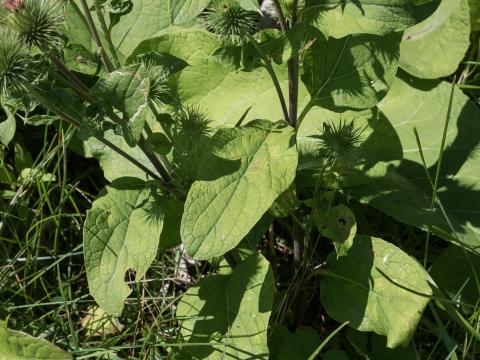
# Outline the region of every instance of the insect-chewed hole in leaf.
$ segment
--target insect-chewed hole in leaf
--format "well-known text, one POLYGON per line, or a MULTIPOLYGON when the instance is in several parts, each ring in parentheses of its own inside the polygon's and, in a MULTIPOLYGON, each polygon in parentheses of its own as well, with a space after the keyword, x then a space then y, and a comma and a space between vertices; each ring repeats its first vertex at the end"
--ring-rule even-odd
POLYGON ((126 272, 124 276, 124 281, 133 291, 136 280, 136 272, 134 269, 130 268, 126 271, 126 272))
POLYGON ((339 218, 338 221, 339 224, 343 226, 347 225, 346 224, 346 220, 342 218, 339 218))

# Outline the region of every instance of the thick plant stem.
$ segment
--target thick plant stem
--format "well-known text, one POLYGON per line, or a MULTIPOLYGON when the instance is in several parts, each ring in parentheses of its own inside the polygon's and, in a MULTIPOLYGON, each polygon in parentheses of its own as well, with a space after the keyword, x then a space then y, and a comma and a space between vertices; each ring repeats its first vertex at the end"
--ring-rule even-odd
POLYGON ((92 17, 86 0, 80 0, 84 13, 85 18, 87 21, 89 29, 93 39, 98 47, 102 61, 105 67, 108 72, 112 72, 115 70, 109 58, 108 57, 100 38, 94 22, 92 17))
POLYGON ((285 99, 277 76, 274 70, 270 59, 265 55, 252 35, 248 34, 248 38, 250 42, 264 62, 265 67, 267 71, 271 77, 278 95, 279 99, 282 109, 285 121, 289 123, 289 116, 287 107, 285 99))
POLYGON ((289 116, 290 124, 296 129, 298 129, 297 123, 298 101, 298 57, 296 56, 288 61, 288 67, 289 89, 289 116))
MULTIPOLYGON (((289 89, 289 112, 290 122, 294 128, 298 129, 297 119, 298 113, 298 105, 299 71, 299 55, 295 54, 288 62, 289 89)), ((298 4, 298 0, 294 0, 292 6, 292 13, 291 26, 294 27, 297 21, 298 4)))

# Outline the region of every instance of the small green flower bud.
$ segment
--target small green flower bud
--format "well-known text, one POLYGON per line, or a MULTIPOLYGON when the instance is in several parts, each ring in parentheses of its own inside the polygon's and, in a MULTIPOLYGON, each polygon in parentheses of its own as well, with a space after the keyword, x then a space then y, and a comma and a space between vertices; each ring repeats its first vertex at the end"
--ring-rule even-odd
POLYGON ((23 84, 26 82, 31 82, 34 76, 35 68, 33 61, 26 46, 22 43, 14 33, 4 30, 0 30, 0 85, 1 95, 4 96, 12 91, 22 91, 24 87, 23 84))
POLYGON ((170 87, 168 82, 169 80, 169 72, 166 67, 154 63, 147 60, 144 64, 148 78, 149 78, 150 84, 149 100, 157 105, 161 105, 169 102, 170 98, 170 87))
POLYGON ((353 170, 359 162, 361 157, 359 145, 362 140, 362 136, 364 129, 356 127, 354 121, 348 122, 340 121, 338 124, 333 122, 323 124, 323 128, 320 135, 311 136, 319 141, 318 150, 319 157, 323 159, 333 170, 341 173, 353 170))
POLYGON ((176 119, 180 132, 186 136, 194 138, 206 135, 208 135, 210 131, 210 120, 203 110, 198 106, 187 106, 186 108, 181 110, 178 114, 176 119))
POLYGON ((236 44, 244 42, 246 40, 247 36, 253 34, 257 29, 257 23, 258 17, 257 13, 243 9, 236 0, 213 0, 206 12, 205 19, 208 29, 217 35, 223 40, 236 44))

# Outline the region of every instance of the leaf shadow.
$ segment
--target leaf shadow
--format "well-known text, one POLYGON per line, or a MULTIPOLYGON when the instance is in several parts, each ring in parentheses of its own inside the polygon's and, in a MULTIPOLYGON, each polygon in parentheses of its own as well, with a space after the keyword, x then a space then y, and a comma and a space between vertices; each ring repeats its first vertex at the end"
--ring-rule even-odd
MULTIPOLYGON (((416 226, 425 230, 430 227, 441 237, 451 241, 458 242, 464 247, 476 252, 480 252, 480 212, 478 208, 480 201, 479 173, 480 163, 478 151, 480 143, 480 124, 474 115, 479 113, 475 103, 467 102, 462 108, 456 124, 451 123, 450 127, 457 126, 457 135, 444 151, 441 167, 437 194, 445 210, 447 219, 437 204, 434 211, 430 211, 433 190, 424 168, 420 162, 420 155, 418 162, 398 157, 398 160, 402 159, 398 166, 390 165, 383 177, 370 177, 364 174, 359 175, 356 181, 361 186, 353 187, 349 190, 355 198, 365 199, 366 203, 410 225, 416 226), (449 221, 455 232, 452 233, 449 221)), ((427 169, 432 181, 436 178, 438 160, 427 169)), ((435 82, 419 82, 419 86, 426 91, 439 83, 435 82)), ((371 153, 376 154, 381 148, 381 143, 370 141, 372 148, 371 153)), ((393 161, 399 149, 397 143, 397 149, 391 153, 393 161)))

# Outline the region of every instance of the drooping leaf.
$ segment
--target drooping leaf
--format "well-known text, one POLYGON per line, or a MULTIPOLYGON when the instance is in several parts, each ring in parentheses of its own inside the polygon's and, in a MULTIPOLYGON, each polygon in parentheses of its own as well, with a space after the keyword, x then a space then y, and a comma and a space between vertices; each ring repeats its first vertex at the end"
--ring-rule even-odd
POLYGON ((162 230, 164 217, 164 210, 162 205, 166 200, 160 191, 154 185, 130 178, 123 178, 106 187, 105 192, 93 203, 92 208, 88 211, 83 231, 85 264, 90 292, 100 306, 111 315, 117 316, 121 314, 124 302, 131 290, 124 280, 127 271, 132 270, 136 271, 136 279, 140 280, 145 274, 156 255, 162 230))
POLYGON ((173 198, 169 198, 163 205, 164 209, 164 223, 160 239, 159 250, 164 250, 181 244, 180 230, 180 226, 183 213, 184 204, 181 202, 173 198))
POLYGON ((337 38, 341 38, 347 35, 363 33, 382 35, 403 30, 421 21, 427 17, 433 12, 439 1, 429 2, 423 5, 416 5, 416 0, 356 0, 352 1, 338 0, 307 0, 305 12, 310 21, 327 36, 331 36, 337 38))
POLYGON ((320 37, 315 42, 307 53, 304 64, 305 72, 302 78, 310 94, 315 105, 337 110, 343 108, 363 109, 370 108, 380 101, 386 94, 397 73, 401 33, 394 33, 385 36, 369 35, 361 35, 349 36, 338 40, 333 38, 327 39, 320 37))
POLYGON ((391 348, 401 345, 406 345, 413 334, 432 293, 427 281, 428 274, 416 261, 401 250, 393 245, 380 239, 366 236, 357 236, 347 255, 338 259, 334 256, 330 256, 328 260, 328 270, 330 274, 323 279, 321 285, 321 300, 327 312, 331 317, 340 322, 349 321, 351 327, 361 331, 370 331, 387 336, 387 346, 391 348))
POLYGON ((4 323, 5 322, 0 321, 0 360, 65 360, 73 358, 70 355, 61 349, 44 339, 33 337, 25 333, 8 329, 4 323))
POLYGON ((100 80, 92 91, 93 96, 97 96, 122 113, 122 133, 127 143, 130 147, 134 147, 138 142, 144 127, 148 110, 148 98, 150 89, 150 85, 148 77, 146 77, 143 65, 136 64, 110 73, 106 80, 100 80))
POLYGON ((181 322, 181 334, 189 345, 184 348, 197 359, 268 359, 269 353, 267 343, 267 329, 273 302, 274 282, 273 273, 268 262, 262 255, 255 253, 239 264, 231 275, 215 275, 202 279, 183 296, 178 306, 177 317, 181 322))
POLYGON ((422 78, 434 79, 450 75, 457 70, 458 66, 463 59, 470 44, 470 14, 467 0, 444 0, 432 15, 422 22, 406 30, 404 34, 400 49, 400 66, 412 75, 422 78))
POLYGON ((404 159, 399 167, 390 169, 386 177, 349 190, 350 195, 408 224, 426 229, 430 223, 433 227, 433 231, 448 240, 458 240, 470 250, 477 251, 480 247, 480 220, 476 205, 480 199, 480 191, 478 180, 480 163, 476 153, 480 139, 480 123, 472 120, 480 118, 480 110, 459 89, 453 95, 450 125, 447 134, 439 183, 439 197, 455 230, 453 234, 437 205, 433 216, 430 212, 432 189, 424 171, 412 127, 417 127, 430 177, 435 178, 437 160, 439 155, 445 120, 447 116, 451 85, 445 82, 433 81, 422 81, 403 75, 403 79, 397 79, 388 96, 378 106, 395 128, 402 144, 404 159))
POLYGON ((293 128, 282 124, 273 124, 267 121, 253 121, 245 127, 219 130, 212 139, 213 150, 205 154, 201 160, 198 179, 192 186, 188 194, 181 226, 182 241, 188 254, 198 259, 206 259, 222 255, 236 246, 269 208, 278 196, 288 189, 294 179, 297 165, 297 153, 295 145, 293 128))

